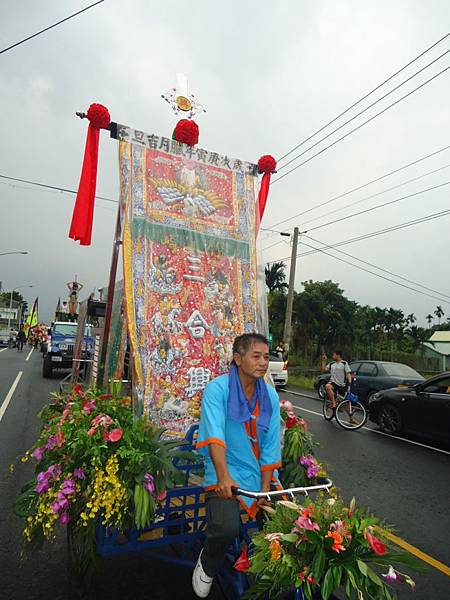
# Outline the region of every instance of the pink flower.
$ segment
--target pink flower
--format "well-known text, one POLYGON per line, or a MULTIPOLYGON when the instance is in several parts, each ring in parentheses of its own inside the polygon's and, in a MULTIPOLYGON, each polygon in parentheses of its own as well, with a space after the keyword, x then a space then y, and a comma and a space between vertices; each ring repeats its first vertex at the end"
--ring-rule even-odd
POLYGON ((88 401, 83 401, 83 407, 82 409, 85 414, 88 415, 94 410, 95 410, 96 406, 95 399, 92 399, 88 401))
POLYGON ((47 441, 46 447, 45 445, 46 450, 50 450, 54 448, 57 444, 57 439, 55 435, 50 435, 47 441))
POLYGON ((147 471, 144 476, 144 486, 148 493, 151 494, 155 491, 154 477, 149 473, 147 471))
POLYGON ((109 415, 103 414, 99 414, 92 420, 91 424, 92 426, 96 426, 100 425, 103 427, 108 427, 108 426, 113 424, 113 420, 109 415))
POLYGON ((294 414, 295 416, 294 409, 294 408, 291 402, 287 400, 281 399, 280 402, 280 408, 288 411, 288 413, 290 412, 294 414))
POLYGON ((276 541, 280 541, 282 538, 283 533, 270 533, 264 536, 264 538, 270 542, 276 541))
POLYGON ((161 492, 159 492, 156 496, 157 503, 158 502, 162 502, 166 499, 167 495, 167 491, 165 490, 161 492))
POLYGON ((81 468, 75 468, 73 474, 76 479, 84 480, 86 476, 84 470, 81 468))
POLYGON ((70 519, 68 512, 65 512, 61 513, 59 520, 61 524, 65 524, 69 523, 70 519))
POLYGON ((46 447, 39 447, 35 449, 31 455, 36 460, 39 462, 42 460, 46 447))
POLYGON ((56 436, 56 439, 58 447, 61 448, 65 440, 65 439, 62 433, 61 429, 58 429, 56 436))
POLYGON ((123 431, 119 428, 114 428, 116 429, 112 429, 109 433, 109 441, 113 442, 117 442, 121 439, 123 435, 123 431))
POLYGON ((320 529, 319 525, 318 524, 313 522, 308 516, 303 516, 298 517, 294 522, 295 527, 293 531, 304 530, 315 531, 319 531, 320 529))
POLYGON ((380 540, 371 534, 373 530, 370 526, 364 532, 364 536, 372 550, 379 556, 385 555, 386 550, 386 545, 380 540))
POLYGON ((96 431, 96 427, 91 427, 87 432, 88 436, 90 436, 94 435, 96 431))

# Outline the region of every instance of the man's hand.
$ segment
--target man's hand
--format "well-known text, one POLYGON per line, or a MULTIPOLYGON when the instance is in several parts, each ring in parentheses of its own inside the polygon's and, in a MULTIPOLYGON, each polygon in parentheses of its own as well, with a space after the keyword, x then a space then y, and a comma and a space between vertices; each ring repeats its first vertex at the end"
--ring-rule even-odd
POLYGON ((229 474, 226 474, 220 479, 218 481, 216 492, 219 497, 225 499, 231 499, 234 497, 232 491, 232 487, 239 487, 237 483, 231 478, 229 474))

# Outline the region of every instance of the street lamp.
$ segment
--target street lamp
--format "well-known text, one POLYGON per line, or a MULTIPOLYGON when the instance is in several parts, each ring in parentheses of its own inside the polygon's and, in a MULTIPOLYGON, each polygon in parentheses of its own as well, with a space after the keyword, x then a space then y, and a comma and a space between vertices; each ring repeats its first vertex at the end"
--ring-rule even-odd
POLYGON ((0 256, 8 255, 19 254, 25 255, 30 253, 27 251, 8 251, 10 252, 6 252, 0 253, 0 256))
POLYGON ((14 290, 15 291, 22 288, 31 288, 34 286, 31 284, 27 285, 18 286, 12 289, 10 295, 10 303, 8 317, 8 323, 7 327, 8 329, 8 333, 10 330, 10 325, 12 309, 13 297, 14 290))

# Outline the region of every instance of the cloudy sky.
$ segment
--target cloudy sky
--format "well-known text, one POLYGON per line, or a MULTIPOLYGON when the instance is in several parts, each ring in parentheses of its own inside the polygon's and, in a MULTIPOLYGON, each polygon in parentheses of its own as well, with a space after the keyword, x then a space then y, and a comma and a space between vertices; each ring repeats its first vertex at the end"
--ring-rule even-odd
MULTIPOLYGON (((445 34, 450 22, 449 0, 324 0, 196 2, 135 0, 131 2, 107 0, 95 8, 0 56, 1 131, 0 174, 73 189, 77 187, 87 127, 74 116, 75 111, 87 109, 91 102, 100 102, 109 107, 113 120, 169 137, 177 120, 159 95, 174 84, 177 71, 187 74, 191 89, 207 107, 207 114, 199 117, 201 147, 255 162, 265 152, 280 157, 445 34)), ((449 144, 449 112, 450 75, 449 71, 346 139, 273 185, 263 227, 268 227, 449 144)), ((77 275, 87 293, 107 282, 115 217, 114 204, 97 201, 92 247, 80 247, 67 238, 74 197, 0 179, 0 251, 29 250, 29 256, 0 256, 0 276, 4 289, 34 283, 26 298, 40 297, 41 317, 49 319, 59 296, 66 295, 65 283, 77 275)), ((449 216, 343 247, 346 252, 433 289, 450 296, 447 273, 449 216)), ((450 304, 412 292, 319 253, 299 259, 296 287, 305 279, 338 281, 348 296, 364 304, 395 306, 417 314, 421 320, 440 303, 450 314, 450 304)), ((365 189, 281 225, 287 231, 297 225, 303 230, 450 180, 450 167, 347 209, 348 204, 450 164, 450 149, 365 189)), ((311 237, 329 244, 447 209, 450 186, 446 186, 312 232, 311 237)), ((3 48, 86 6, 90 2, 49 0, 14 2, 0 1, 0 44, 3 48)), ((117 144, 102 133, 97 194, 117 199, 117 144)), ((352 123, 354 127, 450 64, 450 53, 352 123)), ((449 38, 345 117, 350 117, 450 48, 449 38)), ((266 261, 287 257, 291 248, 282 241, 265 252, 266 261)), ((282 239, 276 235, 262 241, 265 248, 282 239)))

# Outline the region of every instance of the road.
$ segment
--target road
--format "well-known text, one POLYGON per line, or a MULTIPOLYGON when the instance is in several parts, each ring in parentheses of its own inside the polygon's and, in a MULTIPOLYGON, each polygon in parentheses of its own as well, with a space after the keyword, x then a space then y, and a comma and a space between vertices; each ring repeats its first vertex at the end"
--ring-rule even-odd
MULTIPOLYGON (((0 351, 0 544, 0 600, 9 600, 144 600, 166 598, 194 598, 190 588, 190 573, 180 568, 174 573, 173 567, 153 563, 144 557, 112 558, 100 560, 93 588, 86 592, 69 580, 67 573, 65 541, 62 531, 55 543, 21 563, 21 521, 13 515, 11 507, 20 488, 31 476, 32 464, 17 463, 17 457, 33 444, 39 431, 38 412, 47 401, 49 393, 58 388, 58 379, 46 380, 41 377, 41 355, 35 351, 30 355, 27 348, 22 355, 12 350, 0 351), (14 463, 16 467, 11 474, 8 466, 14 463)), ((296 403, 320 445, 318 457, 327 463, 333 479, 346 498, 357 497, 359 503, 366 505, 389 523, 396 526, 398 536, 442 563, 450 564, 450 554, 448 541, 450 484, 449 477, 450 454, 383 436, 370 431, 346 432, 333 423, 326 423, 320 415, 320 403, 315 399, 283 392, 282 396, 296 403)), ((417 600, 445 600, 450 597, 450 578, 431 566, 428 574, 416 576, 417 590, 413 597, 417 600)), ((409 592, 400 588, 399 599, 412 598, 409 592)), ((216 589, 211 600, 223 598, 216 589)))

